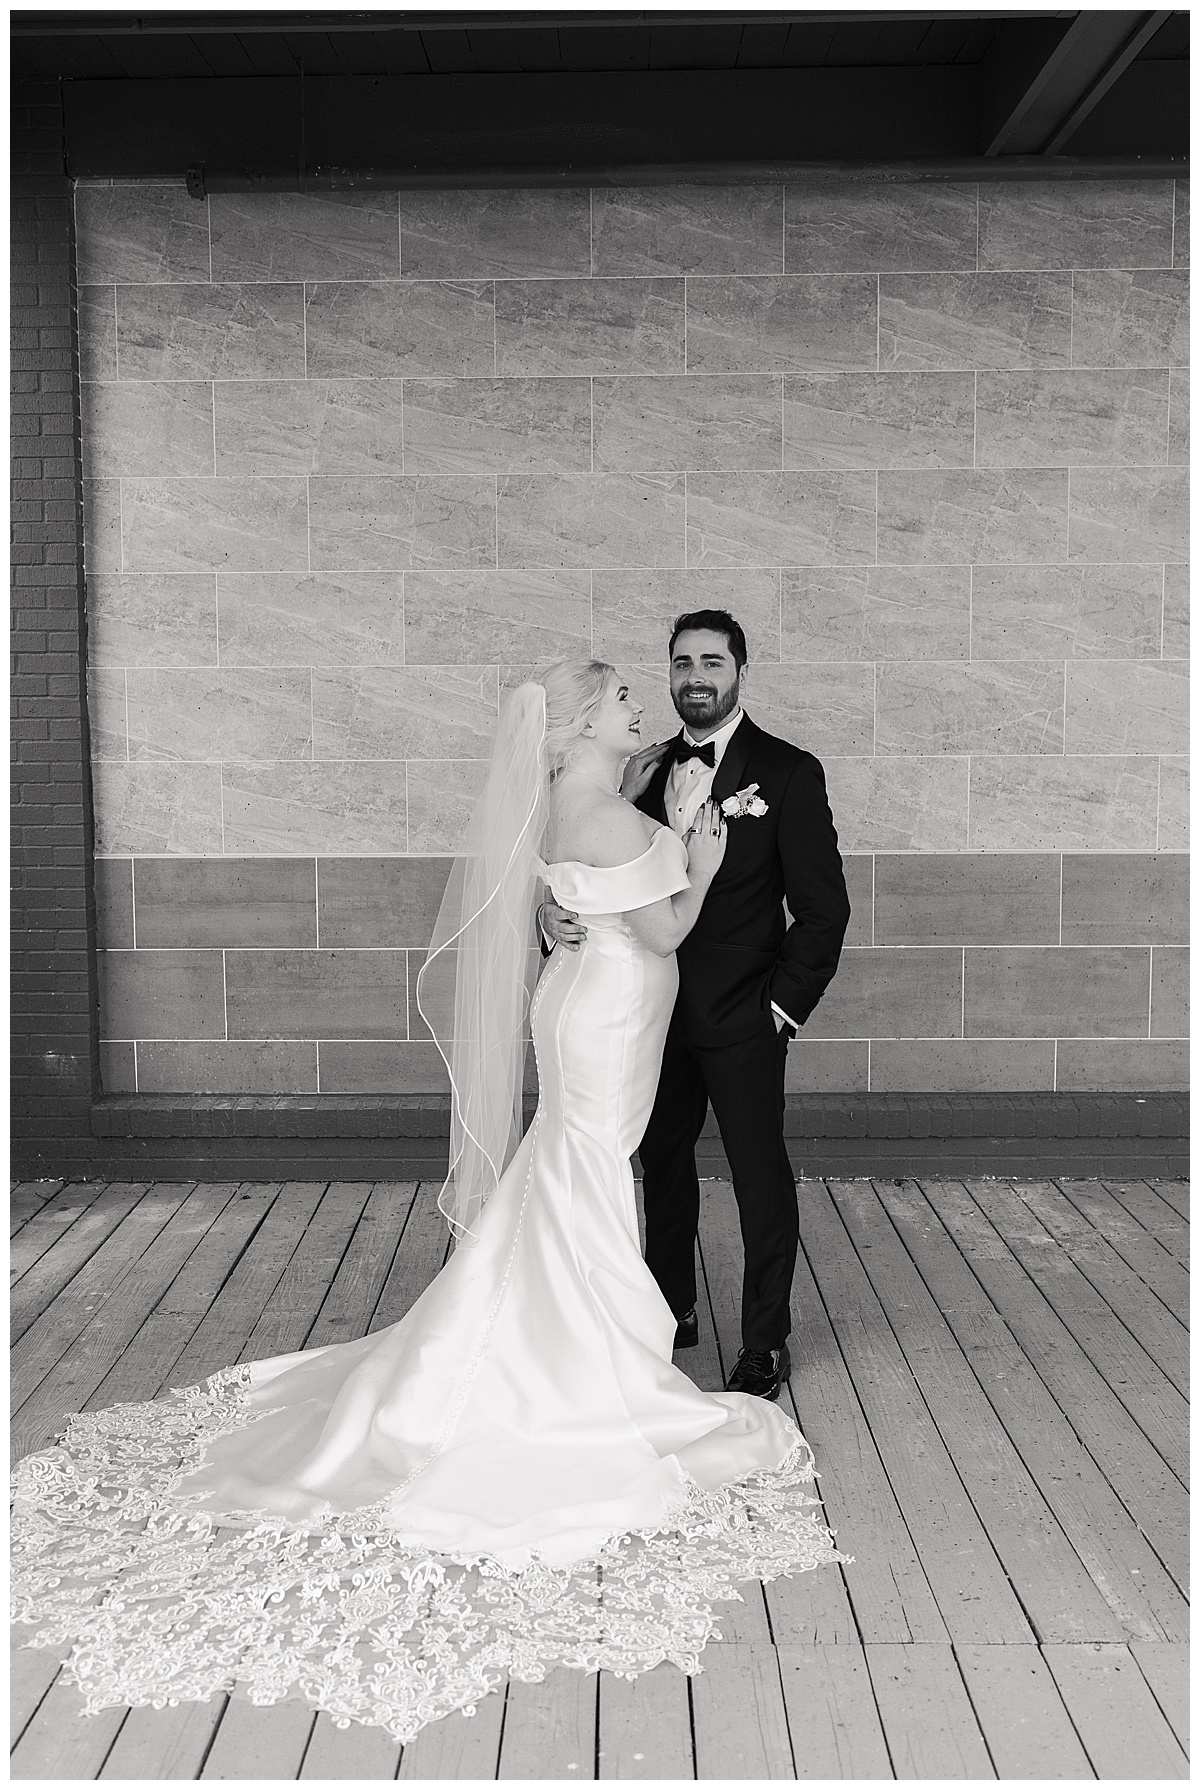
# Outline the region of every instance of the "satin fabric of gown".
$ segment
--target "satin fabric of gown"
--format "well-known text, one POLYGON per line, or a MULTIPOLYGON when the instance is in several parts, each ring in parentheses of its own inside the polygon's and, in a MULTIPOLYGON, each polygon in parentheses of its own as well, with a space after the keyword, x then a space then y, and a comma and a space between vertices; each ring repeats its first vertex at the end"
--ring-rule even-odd
POLYGON ((707 1598, 735 1594, 733 1573, 796 1569, 839 1557, 811 1505, 812 1458, 796 1427, 777 1406, 744 1394, 702 1392, 671 1363, 675 1321, 640 1254, 631 1161, 650 1111, 677 985, 675 960, 643 949, 621 915, 686 888, 686 850, 664 828, 639 859, 612 870, 566 862, 544 867, 557 896, 586 918, 588 939, 577 953, 555 950, 541 973, 530 1014, 541 1091, 536 1117, 469 1236, 399 1322, 371 1336, 236 1368, 175 1399, 78 1418, 60 1448, 19 1464, 16 1530, 18 1612, 84 1644, 72 1670, 92 1706, 203 1695, 241 1678, 262 1702, 300 1691, 344 1719, 378 1721, 402 1739, 446 1709, 470 1706, 504 1668, 534 1678, 556 1662, 641 1671, 666 1656, 694 1669, 712 1620, 707 1598), (106 1550, 117 1524, 80 1486, 98 1467, 101 1484, 124 1486, 127 1519, 152 1518, 118 1563, 106 1550), (96 1619, 51 1586, 56 1538, 117 1610, 96 1619), (616 1589, 630 1536, 640 1540, 640 1590, 618 1619, 616 1589), (684 1538, 696 1523, 753 1530, 758 1552, 693 1532, 690 1583, 684 1538), (686 1585, 683 1627, 670 1618, 672 1573, 686 1585), (353 1580, 365 1575, 375 1594, 356 1610, 353 1580), (262 1622, 263 1590, 275 1599, 276 1619, 262 1622), (148 1629, 127 1619, 140 1598, 148 1629))

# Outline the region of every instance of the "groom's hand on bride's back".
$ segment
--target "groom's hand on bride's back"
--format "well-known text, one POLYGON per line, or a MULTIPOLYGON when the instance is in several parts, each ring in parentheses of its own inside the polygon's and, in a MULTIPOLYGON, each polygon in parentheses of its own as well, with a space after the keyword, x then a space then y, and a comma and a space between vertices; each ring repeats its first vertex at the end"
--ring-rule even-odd
POLYGON ((664 741, 645 747, 630 757, 623 773, 620 793, 628 801, 635 802, 644 792, 651 780, 655 771, 672 742, 664 741))
POLYGON ((579 924, 577 913, 559 906, 549 895, 539 909, 539 920, 543 933, 551 946, 560 945, 569 950, 577 950, 587 937, 586 928, 579 924))

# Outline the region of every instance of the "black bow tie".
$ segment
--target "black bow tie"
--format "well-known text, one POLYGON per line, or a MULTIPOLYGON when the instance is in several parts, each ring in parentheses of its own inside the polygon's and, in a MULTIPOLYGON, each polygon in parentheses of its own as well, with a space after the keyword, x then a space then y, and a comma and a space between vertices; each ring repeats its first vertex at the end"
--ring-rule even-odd
POLYGON ((715 745, 711 740, 699 745, 689 743, 680 736, 675 747, 675 762, 683 764, 692 759, 697 759, 710 768, 716 767, 716 752, 715 745))

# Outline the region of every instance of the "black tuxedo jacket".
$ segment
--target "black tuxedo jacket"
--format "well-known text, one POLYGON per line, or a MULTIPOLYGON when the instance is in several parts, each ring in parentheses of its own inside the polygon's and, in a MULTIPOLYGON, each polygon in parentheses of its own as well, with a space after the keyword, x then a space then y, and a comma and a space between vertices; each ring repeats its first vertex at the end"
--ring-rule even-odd
MULTIPOLYGON (((821 763, 812 755, 760 730, 744 712, 713 777, 712 798, 720 802, 754 782, 769 811, 764 815, 730 819, 726 854, 706 896, 698 922, 677 951, 680 987, 673 1022, 698 1046, 717 1046, 745 1041, 769 1021, 772 1000, 800 1025, 810 1016, 836 971, 850 909, 821 763), (783 906, 785 897, 792 924, 788 925, 783 906)), ((666 823, 665 787, 675 756, 668 751, 636 806, 655 819, 666 823)))

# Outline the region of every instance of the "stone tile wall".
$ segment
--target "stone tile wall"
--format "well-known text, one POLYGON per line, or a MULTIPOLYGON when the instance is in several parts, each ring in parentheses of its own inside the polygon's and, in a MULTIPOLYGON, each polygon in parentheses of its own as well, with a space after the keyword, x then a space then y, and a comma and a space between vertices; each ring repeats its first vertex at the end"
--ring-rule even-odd
POLYGON ((422 1039, 411 990, 445 871, 479 781, 502 691, 555 657, 595 652, 629 672, 656 737, 673 728, 663 660, 673 614, 710 603, 732 607, 749 634, 748 710, 822 758, 848 865, 855 916, 839 978, 790 1054, 793 1086, 818 1090, 1175 1089, 1185 1077, 1187 742, 1187 185, 1160 183, 218 196, 197 203, 179 186, 78 187, 92 744, 103 939, 101 1000, 107 1087, 148 1091, 389 1091, 437 1087, 436 1052, 422 1039))

